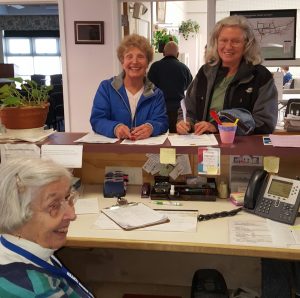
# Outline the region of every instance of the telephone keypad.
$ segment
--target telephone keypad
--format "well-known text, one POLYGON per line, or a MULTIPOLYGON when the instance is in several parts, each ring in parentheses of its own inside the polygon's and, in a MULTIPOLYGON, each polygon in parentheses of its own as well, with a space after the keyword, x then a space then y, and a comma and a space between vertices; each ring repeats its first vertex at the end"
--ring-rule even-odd
POLYGON ((264 213, 268 214, 270 210, 272 204, 272 200, 267 199, 263 198, 260 203, 258 207, 258 211, 264 213))
POLYGON ((261 198, 257 207, 256 212, 257 214, 261 214, 263 217, 263 214, 268 218, 274 219, 274 209, 276 210, 276 214, 277 214, 276 218, 281 222, 288 223, 292 221, 295 214, 296 209, 295 205, 290 204, 276 200, 265 198, 261 198))
POLYGON ((282 209, 282 210, 279 216, 280 216, 281 219, 286 220, 291 220, 291 218, 295 209, 294 206, 295 205, 292 205, 284 203, 282 209))

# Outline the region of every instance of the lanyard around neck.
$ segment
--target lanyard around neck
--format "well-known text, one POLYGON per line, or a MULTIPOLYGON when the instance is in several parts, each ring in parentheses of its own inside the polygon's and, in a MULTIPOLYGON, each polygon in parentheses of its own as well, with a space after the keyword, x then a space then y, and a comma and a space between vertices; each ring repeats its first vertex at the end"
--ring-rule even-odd
POLYGON ((71 274, 63 265, 58 262, 58 260, 51 256, 51 261, 58 266, 54 266, 45 261, 26 250, 12 243, 6 239, 1 234, 0 240, 1 244, 8 249, 24 257, 30 261, 34 263, 40 267, 47 270, 48 271, 57 276, 65 278, 69 280, 80 287, 88 296, 89 297, 94 297, 79 281, 76 277, 71 274))

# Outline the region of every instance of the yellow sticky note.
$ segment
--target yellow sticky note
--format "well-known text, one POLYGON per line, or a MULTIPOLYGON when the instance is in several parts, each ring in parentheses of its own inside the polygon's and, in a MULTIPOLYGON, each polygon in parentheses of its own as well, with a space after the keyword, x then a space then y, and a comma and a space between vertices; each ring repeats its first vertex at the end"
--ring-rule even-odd
POLYGON ((176 164, 176 149, 174 148, 160 148, 160 163, 163 164, 176 164))
POLYGON ((217 175, 218 173, 218 167, 214 166, 208 166, 206 167, 207 171, 207 174, 210 175, 217 175))
POLYGON ((278 173, 279 169, 279 165, 280 159, 279 157, 271 156, 266 156, 265 158, 264 156, 263 162, 264 166, 264 170, 270 173, 278 173))

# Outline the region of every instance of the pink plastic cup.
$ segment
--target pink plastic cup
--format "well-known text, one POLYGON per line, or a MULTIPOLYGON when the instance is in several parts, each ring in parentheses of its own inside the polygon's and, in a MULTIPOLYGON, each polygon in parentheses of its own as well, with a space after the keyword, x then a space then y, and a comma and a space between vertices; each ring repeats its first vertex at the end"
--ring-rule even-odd
POLYGON ((237 125, 233 123, 222 123, 222 125, 218 125, 219 132, 222 143, 226 144, 230 144, 234 142, 235 134, 236 133, 237 125))

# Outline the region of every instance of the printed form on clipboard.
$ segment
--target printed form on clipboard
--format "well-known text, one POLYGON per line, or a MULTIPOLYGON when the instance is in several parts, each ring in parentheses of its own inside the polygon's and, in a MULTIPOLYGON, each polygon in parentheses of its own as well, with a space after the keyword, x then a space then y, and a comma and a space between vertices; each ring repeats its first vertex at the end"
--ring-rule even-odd
POLYGON ((143 227, 169 222, 169 218, 167 216, 156 211, 142 203, 127 203, 129 204, 117 206, 117 205, 111 207, 105 208, 101 210, 104 214, 116 223, 125 230, 131 230, 143 227))

